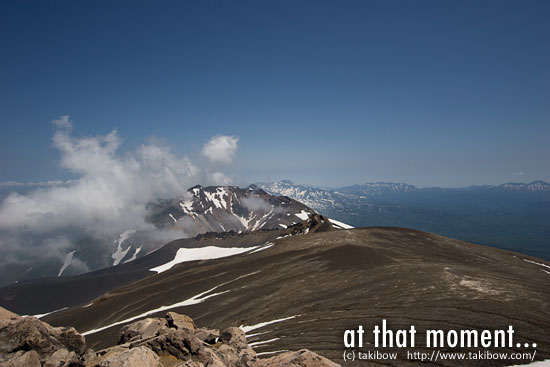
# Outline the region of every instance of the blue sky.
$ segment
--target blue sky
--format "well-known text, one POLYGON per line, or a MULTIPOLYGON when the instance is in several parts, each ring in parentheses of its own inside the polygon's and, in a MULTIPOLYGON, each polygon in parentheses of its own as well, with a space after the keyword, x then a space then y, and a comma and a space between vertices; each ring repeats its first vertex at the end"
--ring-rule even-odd
POLYGON ((133 150, 153 136, 178 154, 198 155, 205 141, 218 134, 239 136, 239 147, 231 170, 238 183, 287 178, 302 183, 330 186, 376 181, 401 181, 422 186, 460 186, 550 179, 550 2, 544 1, 98 1, 0 1, 0 157, 0 181, 37 181, 69 178, 69 174, 59 166, 59 152, 52 146, 53 120, 68 113, 74 122, 74 136, 104 135, 116 128, 123 141, 121 152, 133 150))

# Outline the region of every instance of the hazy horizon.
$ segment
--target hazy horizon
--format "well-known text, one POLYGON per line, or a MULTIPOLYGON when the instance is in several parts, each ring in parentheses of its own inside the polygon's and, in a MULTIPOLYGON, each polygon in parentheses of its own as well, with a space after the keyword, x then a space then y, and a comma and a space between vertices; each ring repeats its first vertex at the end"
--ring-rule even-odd
MULTIPOLYGON (((327 189, 335 189, 354 185, 371 184, 383 183, 394 184, 405 184, 414 186, 418 188, 447 188, 451 189, 455 188, 459 189, 464 188, 480 186, 497 186, 507 184, 529 184, 535 182, 548 182, 544 180, 520 181, 511 181, 494 184, 475 184, 463 186, 441 186, 431 185, 421 186, 413 184, 409 182, 398 181, 378 180, 363 182, 354 182, 335 186, 323 185, 307 182, 299 182, 287 177, 275 178, 269 177, 263 180, 256 180, 252 182, 246 182, 242 181, 238 182, 233 182, 226 184, 218 184, 221 185, 238 186, 243 187, 258 183, 263 183, 289 181, 296 185, 304 186, 327 189)), ((31 189, 36 188, 43 188, 51 186, 73 184, 75 180, 70 179, 65 181, 61 180, 43 181, 39 181, 35 182, 31 181, 26 182, 14 181, 6 181, 0 182, 0 191, 2 188, 19 187, 31 189)), ((196 185, 209 185, 197 181, 196 185)), ((190 188, 195 185, 187 187, 190 188)))

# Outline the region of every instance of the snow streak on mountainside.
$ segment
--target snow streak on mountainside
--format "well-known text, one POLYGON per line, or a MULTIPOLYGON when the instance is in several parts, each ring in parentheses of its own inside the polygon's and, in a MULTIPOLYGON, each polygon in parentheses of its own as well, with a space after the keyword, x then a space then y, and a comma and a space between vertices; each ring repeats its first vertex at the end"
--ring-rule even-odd
POLYGON ((209 187, 195 186, 188 191, 189 195, 181 200, 172 200, 159 203, 151 208, 152 214, 151 221, 161 228, 177 228, 182 230, 190 236, 208 232, 243 232, 267 229, 285 229, 307 219, 316 213, 305 205, 287 197, 273 196, 253 185, 244 189, 233 186, 213 186, 209 187))

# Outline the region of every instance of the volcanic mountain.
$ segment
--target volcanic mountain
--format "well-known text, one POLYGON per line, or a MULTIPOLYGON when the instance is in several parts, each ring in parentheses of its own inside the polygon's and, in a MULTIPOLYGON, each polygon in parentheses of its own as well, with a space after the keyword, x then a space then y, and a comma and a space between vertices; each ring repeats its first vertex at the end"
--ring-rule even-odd
MULTIPOLYGON (((313 214, 292 227, 243 233, 210 234, 173 242, 154 252, 134 261, 97 272, 79 276, 17 284, 0 290, 0 305, 16 312, 26 314, 67 308, 44 316, 43 320, 55 326, 73 326, 86 337, 88 345, 97 350, 117 344, 119 327, 146 317, 162 317, 167 310, 190 315, 199 326, 217 325, 221 328, 238 325, 247 333, 247 340, 258 352, 275 354, 281 351, 307 348, 344 365, 417 365, 419 361, 407 359, 406 351, 395 346, 376 350, 397 354, 396 359, 343 362, 344 332, 362 325, 366 331, 364 351, 374 351, 371 330, 385 319, 393 330, 408 329, 414 324, 417 331, 416 351, 431 353, 434 348, 426 348, 424 336, 427 329, 441 329, 445 334, 453 330, 506 330, 512 324, 514 332, 514 347, 494 348, 462 348, 461 351, 536 352, 536 360, 550 358, 550 263, 517 253, 481 246, 411 229, 378 227, 339 230, 325 217, 313 214), (188 250, 206 251, 210 247, 230 249, 248 248, 232 252, 232 256, 211 259, 189 256, 188 250)), ((498 366, 519 363, 492 359, 459 361, 464 366, 498 366)), ((449 366, 457 365, 456 361, 440 360, 438 365, 449 366)), ((457 350, 444 345, 437 350, 451 352, 457 350)))
POLYGON ((203 187, 199 185, 188 190, 187 196, 182 199, 165 201, 151 205, 149 209, 151 213, 149 219, 153 223, 160 228, 181 229, 191 237, 208 232, 227 232, 232 231, 240 233, 262 229, 274 229, 287 228, 305 219, 315 212, 303 204, 285 196, 273 196, 256 186, 252 185, 244 189, 233 186, 215 186, 203 187))
MULTIPOLYGON (((311 209, 295 200, 280 196, 273 196, 252 185, 246 188, 240 188, 233 186, 212 186, 208 187, 196 186, 188 190, 183 197, 151 203, 147 208, 147 228, 131 227, 119 232, 109 231, 113 232, 113 236, 102 236, 79 233, 77 229, 71 229, 64 233, 56 234, 65 236, 71 243, 64 258, 52 258, 40 256, 30 256, 8 263, 0 269, 0 286, 31 279, 58 276, 76 275, 85 271, 92 271, 117 265, 137 259, 161 247, 169 241, 182 238, 191 237, 209 232, 246 232, 271 229, 284 229, 301 222, 315 213, 311 209)), ((11 258, 7 253, 5 258, 11 258)))

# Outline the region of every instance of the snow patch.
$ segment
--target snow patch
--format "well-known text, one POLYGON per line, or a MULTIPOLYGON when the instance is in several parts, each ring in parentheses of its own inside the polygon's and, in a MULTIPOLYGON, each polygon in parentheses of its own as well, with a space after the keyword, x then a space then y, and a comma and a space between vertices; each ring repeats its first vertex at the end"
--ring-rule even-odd
POLYGON ((211 193, 207 191, 203 191, 208 200, 212 202, 216 208, 225 209, 227 209, 227 204, 225 198, 227 195, 226 189, 222 187, 218 187, 215 193, 211 193))
MULTIPOLYGON (((45 313, 41 314, 32 315, 31 317, 35 317, 39 319, 47 315, 51 314, 68 309, 68 307, 64 307, 64 308, 59 309, 45 313)), ((24 315, 21 317, 29 317, 29 315, 24 315)))
POLYGON ((524 261, 534 264, 544 267, 549 268, 550 270, 550 266, 542 263, 540 263, 526 259, 523 259, 524 261))
POLYGON ((251 347, 263 344, 265 344, 281 339, 279 338, 274 338, 265 341, 261 341, 249 343, 250 348, 251 347))
POLYGON ((87 331, 80 334, 84 336, 92 334, 109 328, 114 326, 133 321, 139 318, 147 316, 151 314, 167 310, 173 308, 192 305, 196 304, 201 303, 210 298, 224 293, 229 292, 229 291, 220 292, 211 294, 207 296, 203 295, 207 294, 221 286, 220 285, 206 291, 196 295, 186 300, 171 305, 158 307, 158 308, 150 310, 138 315, 129 318, 124 320, 118 321, 114 323, 100 328, 87 331))
POLYGON ((240 328, 242 330, 246 333, 253 330, 258 329, 271 324, 277 323, 295 318, 300 316, 302 315, 296 315, 288 317, 279 319, 277 319, 273 320, 248 326, 245 326, 241 325, 240 328))
POLYGON ((71 263, 73 259, 73 256, 76 251, 74 250, 68 253, 67 254, 65 258, 64 263, 60 269, 59 274, 58 272, 58 277, 60 277, 64 271, 71 263))
POLYGON ((344 229, 353 229, 354 227, 339 221, 332 219, 329 218, 329 221, 333 224, 344 229))
POLYGON ((185 214, 192 215, 193 213, 193 206, 192 208, 193 202, 191 201, 187 201, 183 202, 180 202, 180 206, 185 214))
POLYGON ((137 256, 141 250, 142 248, 142 246, 141 246, 137 248, 134 253, 130 259, 124 261, 124 263, 126 263, 136 260, 137 256))
POLYGON ((254 250, 249 253, 250 254, 261 251, 265 250, 275 245, 274 244, 274 243, 269 242, 267 243, 261 247, 254 250))
POLYGON ((148 316, 155 313, 165 311, 174 308, 198 304, 201 303, 210 298, 229 292, 229 290, 221 292, 214 293, 206 295, 216 289, 233 282, 246 277, 259 273, 260 271, 249 273, 238 277, 232 280, 225 282, 214 287, 204 292, 198 294, 190 298, 180 302, 166 306, 162 306, 145 312, 135 316, 113 323, 109 325, 87 331, 80 334, 84 336, 96 333, 109 328, 115 326, 133 321, 140 318, 148 316))
POLYGON ((303 210, 299 213, 298 213, 294 215, 302 220, 307 220, 311 214, 311 213, 305 210, 303 210))
POLYGON ((113 262, 113 266, 115 266, 119 264, 122 259, 126 256, 131 247, 132 246, 128 246, 125 250, 122 249, 122 245, 130 236, 136 232, 136 230, 128 230, 119 235, 119 239, 114 241, 114 243, 117 243, 117 250, 112 254, 113 262))
POLYGON ((256 336, 266 334, 272 332, 270 331, 264 331, 266 332, 262 332, 254 333, 246 335, 246 338, 250 338, 256 336))
POLYGON ((177 264, 190 261, 214 259, 240 254, 258 248, 258 246, 246 248, 225 248, 213 246, 205 246, 207 247, 195 248, 180 248, 177 252, 175 258, 169 262, 159 266, 150 269, 150 271, 161 273, 170 269, 177 264))

